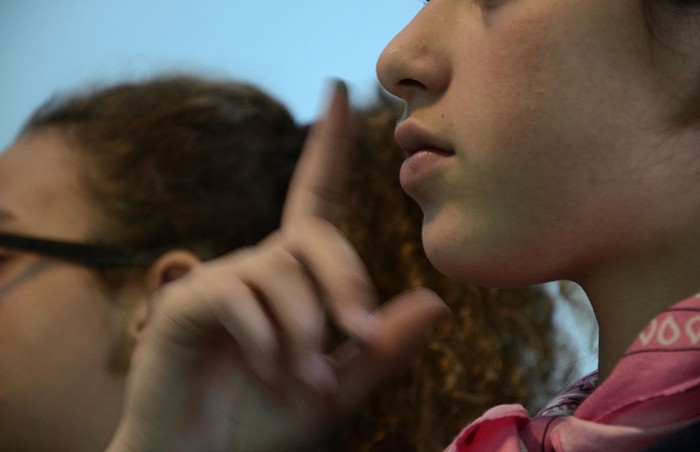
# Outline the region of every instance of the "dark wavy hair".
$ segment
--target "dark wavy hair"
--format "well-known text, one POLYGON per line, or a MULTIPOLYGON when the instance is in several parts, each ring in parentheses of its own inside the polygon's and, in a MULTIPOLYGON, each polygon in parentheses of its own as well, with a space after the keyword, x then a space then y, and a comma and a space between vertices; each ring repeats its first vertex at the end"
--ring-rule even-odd
POLYGON ((80 154, 84 184, 95 205, 108 218, 94 232, 96 241, 157 254, 175 248, 188 249, 205 260, 257 242, 277 227, 289 180, 303 141, 302 132, 284 106, 254 86, 234 81, 183 74, 164 74, 149 79, 126 82, 55 97, 38 109, 23 128, 21 134, 35 133, 47 128, 59 129, 80 154))
MULTIPOLYGON (((697 40, 697 31, 700 24, 700 0, 642 0, 643 12, 651 38, 652 52, 656 49, 681 55, 689 51, 688 42, 690 32, 697 40)), ((696 85, 691 91, 678 110, 674 112, 670 119, 673 126, 680 128, 691 126, 697 127, 700 122, 700 80, 697 80, 696 85)), ((674 90, 677 82, 673 77, 669 77, 667 81, 668 89, 674 90)), ((691 52, 697 52, 697 44, 691 44, 691 52)))
POLYGON ((393 139, 393 130, 403 107, 381 96, 380 101, 357 113, 357 158, 352 171, 350 192, 341 226, 364 260, 384 300, 410 288, 424 286, 433 289, 448 303, 455 314, 456 321, 440 330, 425 354, 397 379, 381 386, 357 417, 347 420, 329 441, 328 451, 441 451, 463 427, 493 405, 501 403, 522 403, 531 409, 538 407, 566 383, 573 372, 557 372, 557 354, 568 350, 559 343, 553 320, 554 301, 542 287, 508 290, 485 289, 461 284, 447 278, 434 269, 424 254, 421 242, 422 211, 400 188, 397 174, 404 156, 393 139))

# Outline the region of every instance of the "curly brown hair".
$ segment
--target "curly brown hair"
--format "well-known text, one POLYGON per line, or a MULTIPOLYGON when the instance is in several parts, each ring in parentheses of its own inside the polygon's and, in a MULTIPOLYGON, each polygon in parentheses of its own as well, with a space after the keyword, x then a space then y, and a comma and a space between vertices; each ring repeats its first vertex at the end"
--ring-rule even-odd
POLYGON ((485 289, 469 286, 452 281, 435 270, 425 256, 421 244, 421 210, 401 189, 396 176, 404 156, 393 139, 393 130, 402 108, 383 95, 377 104, 358 112, 357 160, 353 167, 346 213, 340 225, 365 261, 383 299, 387 299, 410 288, 424 286, 434 290, 452 307, 456 320, 438 331, 427 352, 396 380, 383 385, 359 414, 342 425, 332 438, 329 450, 366 451, 441 451, 463 427, 493 405, 501 403, 521 403, 532 409, 549 398, 568 376, 556 371, 555 357, 562 347, 558 343, 553 321, 554 300, 540 287, 506 290, 485 289))

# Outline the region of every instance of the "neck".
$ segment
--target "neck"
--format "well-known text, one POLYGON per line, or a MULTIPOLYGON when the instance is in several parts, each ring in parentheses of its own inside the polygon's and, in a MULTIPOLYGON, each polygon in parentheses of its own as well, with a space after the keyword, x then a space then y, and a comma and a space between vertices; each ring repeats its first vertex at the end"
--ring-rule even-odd
POLYGON ((615 265, 596 269, 594 277, 583 278, 578 281, 586 292, 594 309, 599 326, 599 373, 601 380, 607 377, 626 350, 650 320, 669 306, 700 291, 700 250, 689 247, 666 248, 663 252, 631 259, 616 260, 615 265))

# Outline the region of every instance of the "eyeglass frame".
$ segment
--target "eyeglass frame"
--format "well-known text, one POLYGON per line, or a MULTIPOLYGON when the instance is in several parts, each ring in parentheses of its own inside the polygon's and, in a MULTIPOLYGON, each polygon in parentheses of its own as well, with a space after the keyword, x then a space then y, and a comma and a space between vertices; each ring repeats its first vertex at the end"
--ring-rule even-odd
POLYGON ((6 233, 0 233, 0 249, 6 249, 27 252, 55 258, 90 267, 120 268, 133 267, 147 267, 157 260, 156 256, 119 248, 101 245, 49 239, 6 233))

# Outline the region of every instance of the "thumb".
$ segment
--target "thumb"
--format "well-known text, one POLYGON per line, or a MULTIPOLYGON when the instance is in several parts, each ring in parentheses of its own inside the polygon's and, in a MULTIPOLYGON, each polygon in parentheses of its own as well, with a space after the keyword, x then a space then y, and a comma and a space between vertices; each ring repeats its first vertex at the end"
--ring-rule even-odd
POLYGON ((386 378, 403 370, 419 352, 427 346, 438 326, 451 318, 451 312, 445 303, 432 291, 425 289, 417 289, 403 293, 383 305, 376 315, 381 333, 373 343, 360 345, 349 342, 340 346, 334 355, 338 365, 339 405, 340 411, 344 413, 350 412, 363 402, 376 385, 386 378))

